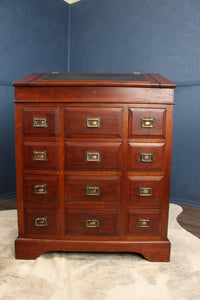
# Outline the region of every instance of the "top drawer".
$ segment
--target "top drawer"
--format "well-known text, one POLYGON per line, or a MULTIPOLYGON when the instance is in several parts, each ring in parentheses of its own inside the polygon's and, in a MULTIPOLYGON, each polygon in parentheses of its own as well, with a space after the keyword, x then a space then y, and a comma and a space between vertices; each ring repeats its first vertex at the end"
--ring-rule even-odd
POLYGON ((97 107, 93 108, 83 107, 79 107, 73 108, 65 108, 65 136, 106 136, 121 137, 122 133, 122 108, 101 108, 97 107))
POLYGON ((59 132, 59 108, 57 107, 52 108, 46 107, 24 107, 22 110, 22 125, 23 135, 26 136, 58 136, 59 132))
POLYGON ((165 136, 165 125, 166 113, 166 109, 158 108, 130 108, 129 113, 129 137, 144 137, 159 137, 164 138, 165 136))

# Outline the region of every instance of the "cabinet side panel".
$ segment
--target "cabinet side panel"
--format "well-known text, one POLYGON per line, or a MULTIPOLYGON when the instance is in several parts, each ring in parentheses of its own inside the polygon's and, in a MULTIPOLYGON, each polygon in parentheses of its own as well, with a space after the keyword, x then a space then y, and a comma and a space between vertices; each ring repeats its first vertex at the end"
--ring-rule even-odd
POLYGON ((166 129, 167 127, 166 136, 166 147, 165 176, 165 185, 163 207, 163 217, 162 228, 163 238, 167 238, 168 220, 169 206, 170 188, 171 170, 172 150, 172 144, 173 124, 173 106, 169 105, 168 106, 167 110, 166 123, 166 129))
POLYGON ((19 237, 22 237, 24 233, 24 228, 23 207, 23 179, 22 158, 22 113, 21 104, 15 104, 15 149, 16 169, 16 194, 17 202, 18 222, 18 231, 19 237))

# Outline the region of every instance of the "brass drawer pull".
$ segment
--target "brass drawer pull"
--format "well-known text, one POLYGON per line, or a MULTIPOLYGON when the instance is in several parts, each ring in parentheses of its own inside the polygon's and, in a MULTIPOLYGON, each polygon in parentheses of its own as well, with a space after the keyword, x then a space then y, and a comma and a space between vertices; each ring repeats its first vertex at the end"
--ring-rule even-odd
POLYGON ((86 161, 91 162, 100 162, 101 161, 100 152, 96 152, 94 153, 90 152, 86 152, 86 161))
POLYGON ((144 128, 153 128, 155 123, 155 119, 153 118, 146 119, 142 118, 141 121, 141 127, 144 128))
POLYGON ((98 186, 86 186, 86 195, 89 196, 99 196, 100 194, 100 187, 98 186))
POLYGON ((48 128, 47 120, 46 116, 45 118, 41 118, 35 117, 33 119, 33 128, 48 128))
POLYGON ((89 228, 99 228, 99 220, 97 219, 86 219, 86 227, 89 228))
POLYGON ((39 151, 33 151, 33 161, 47 161, 47 151, 37 152, 39 151))
POLYGON ((48 225, 48 217, 35 217, 35 226, 38 227, 47 227, 48 225))
POLYGON ((149 228, 150 226, 151 219, 138 219, 137 222, 137 227, 144 228, 149 228))
POLYGON ((152 196, 152 187, 139 187, 139 196, 144 197, 148 196, 152 196))
POLYGON ((47 188, 47 184, 43 184, 45 185, 34 185, 34 194, 47 194, 48 193, 47 188))
POLYGON ((140 162, 143 163, 153 163, 153 157, 154 153, 140 153, 140 162))
POLYGON ((100 124, 100 118, 87 118, 86 120, 86 124, 87 128, 100 128, 101 127, 100 124))

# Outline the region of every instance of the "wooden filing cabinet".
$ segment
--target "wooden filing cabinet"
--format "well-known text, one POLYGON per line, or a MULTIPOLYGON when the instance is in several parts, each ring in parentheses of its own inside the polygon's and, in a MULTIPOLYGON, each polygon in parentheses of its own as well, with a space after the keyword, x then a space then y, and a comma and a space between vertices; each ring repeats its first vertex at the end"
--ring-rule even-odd
POLYGON ((167 238, 172 139, 173 99, 175 84, 158 74, 110 74, 46 73, 44 74, 32 74, 15 82, 16 136, 16 172, 18 215, 18 236, 15 242, 16 258, 23 259, 35 259, 43 253, 50 251, 124 252, 138 252, 151 261, 168 261, 170 257, 170 243, 167 238))

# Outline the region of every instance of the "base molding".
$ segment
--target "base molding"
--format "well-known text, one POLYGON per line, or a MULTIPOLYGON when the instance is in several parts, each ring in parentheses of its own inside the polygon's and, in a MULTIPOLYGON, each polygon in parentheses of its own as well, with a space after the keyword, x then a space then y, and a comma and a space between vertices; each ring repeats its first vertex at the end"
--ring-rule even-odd
POLYGON ((36 259, 42 254, 46 252, 56 251, 79 252, 133 252, 142 254, 147 260, 154 262, 168 262, 170 259, 170 244, 169 240, 161 241, 108 241, 68 240, 44 240, 38 239, 20 238, 15 239, 15 259, 36 259))

